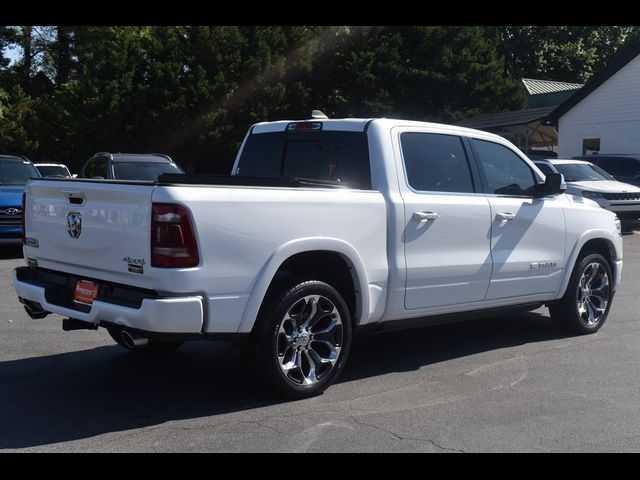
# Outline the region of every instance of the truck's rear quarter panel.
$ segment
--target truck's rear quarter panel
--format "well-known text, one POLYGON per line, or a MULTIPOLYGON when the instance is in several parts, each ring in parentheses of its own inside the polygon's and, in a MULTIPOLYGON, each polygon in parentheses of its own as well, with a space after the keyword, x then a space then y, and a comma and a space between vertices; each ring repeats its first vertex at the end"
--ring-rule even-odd
POLYGON ((359 255, 366 270, 367 282, 385 287, 387 278, 386 233, 386 209, 384 200, 380 192, 341 189, 291 188, 177 186, 156 188, 153 197, 154 202, 180 203, 188 206, 193 215, 200 250, 201 266, 192 271, 158 276, 156 282, 157 289, 189 292, 202 291, 209 297, 208 331, 236 331, 254 287, 275 253, 289 243, 302 239, 338 239, 351 245, 359 255))

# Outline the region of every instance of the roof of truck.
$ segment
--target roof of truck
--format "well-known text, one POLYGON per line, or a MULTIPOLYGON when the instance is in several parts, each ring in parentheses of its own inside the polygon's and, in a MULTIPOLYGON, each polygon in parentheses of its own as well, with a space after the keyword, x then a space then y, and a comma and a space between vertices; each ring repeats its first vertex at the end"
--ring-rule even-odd
POLYGON ((251 133, 263 133, 285 131, 288 125, 295 123, 305 123, 309 122, 318 123, 322 123, 322 130, 363 132, 367 129, 369 124, 373 122, 385 126, 386 128, 401 127, 418 127, 449 131, 450 133, 471 134, 484 137, 493 138, 504 141, 503 137, 484 131, 448 124, 389 118, 353 118, 331 119, 315 119, 282 120, 278 121, 257 123, 252 126, 251 133))
POLYGON ((19 155, 0 155, 0 160, 5 161, 19 161, 21 162, 28 161, 26 158, 18 156, 19 155))
POLYGON ((120 153, 98 152, 93 157, 105 155, 110 155, 113 163, 136 161, 152 163, 175 163, 168 155, 156 153, 120 153))

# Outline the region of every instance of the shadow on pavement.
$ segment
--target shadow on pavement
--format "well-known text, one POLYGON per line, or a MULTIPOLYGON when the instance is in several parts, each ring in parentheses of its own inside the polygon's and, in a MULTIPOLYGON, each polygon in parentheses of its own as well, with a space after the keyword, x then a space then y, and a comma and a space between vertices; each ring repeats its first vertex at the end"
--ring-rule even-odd
POLYGON ((363 336, 354 340, 347 366, 339 381, 350 381, 393 372, 416 370, 424 366, 483 352, 566 337, 563 333, 552 324, 548 316, 535 312, 527 312, 449 324, 363 336))
MULTIPOLYGON (((283 401, 265 392, 254 375, 241 361, 240 353, 221 343, 191 342, 168 356, 149 357, 126 351, 117 346, 104 346, 88 350, 0 362, 0 449, 30 447, 87 438, 105 433, 123 431, 161 424, 168 421, 203 417, 272 405, 283 401)), ((351 356, 340 382, 351 382, 391 372, 416 370, 427 365, 491 350, 558 338, 560 334, 546 317, 533 312, 505 317, 498 317, 470 322, 359 337, 354 342, 351 356)))

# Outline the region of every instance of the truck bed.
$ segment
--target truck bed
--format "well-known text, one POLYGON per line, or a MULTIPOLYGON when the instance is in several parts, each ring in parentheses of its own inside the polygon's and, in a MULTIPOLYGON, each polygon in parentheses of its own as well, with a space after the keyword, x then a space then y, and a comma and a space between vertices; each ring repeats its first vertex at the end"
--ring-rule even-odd
POLYGON ((208 318, 204 327, 210 331, 234 331, 238 329, 248 300, 257 282, 274 259, 314 247, 314 243, 352 249, 360 256, 370 282, 385 285, 387 276, 386 227, 386 208, 383 196, 378 192, 306 184, 302 181, 281 180, 288 187, 263 185, 247 186, 222 184, 230 181, 249 182, 231 177, 199 178, 198 185, 182 183, 189 178, 180 178, 181 184, 168 183, 172 178, 165 177, 157 182, 126 182, 118 181, 37 179, 27 185, 26 234, 39 246, 24 246, 25 257, 37 262, 38 267, 77 276, 154 291, 161 295, 197 295, 209 301, 208 318), (189 268, 157 268, 150 265, 152 203, 182 204, 190 211, 199 250, 199 265, 189 268), (82 233, 74 239, 68 230, 67 217, 75 212, 82 216, 82 233), (207 180, 216 184, 198 186, 207 180), (142 268, 131 268, 132 261, 142 268))

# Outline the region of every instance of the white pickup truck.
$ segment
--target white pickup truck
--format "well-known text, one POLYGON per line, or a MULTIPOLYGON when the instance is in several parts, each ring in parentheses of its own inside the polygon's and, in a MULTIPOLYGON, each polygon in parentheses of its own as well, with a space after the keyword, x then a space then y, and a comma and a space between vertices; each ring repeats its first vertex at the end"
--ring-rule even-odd
POLYGON ((525 155, 503 138, 485 132, 439 124, 387 119, 316 119, 260 123, 252 126, 241 146, 230 177, 163 175, 156 182, 32 179, 26 189, 24 255, 27 266, 14 269, 13 282, 20 300, 31 317, 39 319, 52 312, 65 316, 64 330, 105 327, 119 344, 132 350, 171 350, 186 340, 202 339, 240 341, 254 355, 261 378, 282 394, 300 398, 320 393, 332 383, 345 365, 354 331, 434 324, 513 309, 534 309, 546 303, 557 326, 578 334, 596 332, 605 322, 622 270, 622 240, 617 216, 589 200, 564 194, 561 174, 543 175, 525 155))

